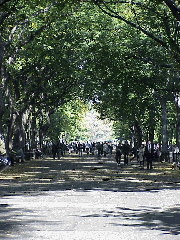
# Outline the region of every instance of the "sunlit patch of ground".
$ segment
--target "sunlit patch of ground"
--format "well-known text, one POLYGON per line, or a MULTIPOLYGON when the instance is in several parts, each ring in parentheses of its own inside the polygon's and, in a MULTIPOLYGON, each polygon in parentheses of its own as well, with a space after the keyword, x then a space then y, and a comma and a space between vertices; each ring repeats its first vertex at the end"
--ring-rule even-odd
MULTIPOLYGON (((69 155, 67 154, 66 156, 55 160, 49 157, 44 160, 40 160, 40 159, 28 161, 24 163, 19 163, 3 172, 0 173, 0 180, 2 184, 5 184, 4 180, 16 182, 21 181, 21 185, 23 184, 42 185, 47 185, 47 187, 53 184, 60 185, 66 183, 70 183, 70 185, 79 184, 79 188, 81 188, 80 184, 96 182, 97 184, 101 183, 106 184, 107 188, 112 188, 121 187, 121 184, 129 184, 129 189, 136 188, 136 183, 140 190, 143 186, 157 186, 167 184, 171 185, 172 184, 180 185, 180 170, 173 170, 170 163, 164 162, 157 162, 153 163, 153 170, 149 171, 145 168, 145 169, 140 168, 136 160, 132 161, 130 166, 123 166, 123 160, 121 166, 117 166, 114 155, 110 155, 106 158, 98 158, 94 156, 84 154, 82 158, 75 154, 69 155)), ((94 185, 93 188, 96 189, 99 185, 94 185)))

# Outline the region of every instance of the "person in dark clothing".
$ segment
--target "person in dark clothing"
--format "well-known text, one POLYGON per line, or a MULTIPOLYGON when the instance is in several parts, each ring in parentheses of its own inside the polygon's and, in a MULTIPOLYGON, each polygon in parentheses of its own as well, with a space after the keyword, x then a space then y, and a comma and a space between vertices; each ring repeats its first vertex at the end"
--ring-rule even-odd
POLYGON ((57 146, 57 150, 58 160, 60 160, 62 154, 62 150, 63 144, 59 141, 61 140, 59 140, 56 146, 57 146))
POLYGON ((43 154, 41 150, 37 148, 36 147, 35 154, 35 159, 39 159, 39 158, 43 157, 43 154))
POLYGON ((96 146, 96 148, 98 151, 98 157, 100 157, 102 149, 102 146, 99 141, 96 146))
POLYGON ((153 145, 149 139, 148 143, 145 148, 145 154, 147 162, 147 167, 148 171, 150 169, 152 169, 152 164, 154 153, 153 145))
POLYGON ((83 144, 79 142, 78 145, 79 157, 82 157, 83 145, 83 144))
POLYGON ((128 158, 130 150, 130 147, 127 141, 126 140, 125 145, 124 143, 122 149, 124 156, 124 165, 128 165, 128 158))
POLYGON ((121 154, 121 146, 119 143, 118 146, 116 148, 116 161, 119 166, 120 164, 122 152, 121 154))
POLYGON ((55 159, 56 155, 57 153, 58 155, 58 148, 56 144, 54 142, 52 145, 52 151, 53 159, 55 159))

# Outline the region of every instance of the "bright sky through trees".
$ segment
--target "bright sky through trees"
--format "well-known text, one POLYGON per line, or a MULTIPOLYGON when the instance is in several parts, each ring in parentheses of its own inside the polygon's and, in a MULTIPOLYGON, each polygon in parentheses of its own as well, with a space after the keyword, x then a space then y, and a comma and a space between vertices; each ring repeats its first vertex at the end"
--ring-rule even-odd
POLYGON ((109 120, 101 120, 99 119, 99 115, 95 110, 91 110, 87 112, 86 113, 83 120, 83 124, 87 130, 87 134, 88 134, 90 138, 89 140, 96 141, 104 141, 111 140, 114 138, 113 135, 112 124, 114 123, 107 121, 109 120))

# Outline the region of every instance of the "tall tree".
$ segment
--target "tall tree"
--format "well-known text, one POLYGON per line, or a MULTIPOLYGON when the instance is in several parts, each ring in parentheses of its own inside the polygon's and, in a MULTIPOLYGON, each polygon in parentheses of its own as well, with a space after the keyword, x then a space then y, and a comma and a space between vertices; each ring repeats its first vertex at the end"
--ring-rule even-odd
POLYGON ((179 1, 168 1, 170 0, 162 1, 145 1, 141 2, 137 1, 112 1, 92 0, 99 8, 102 12, 125 23, 141 32, 148 37, 160 45, 167 52, 174 63, 178 68, 180 61, 180 57, 179 34, 179 18, 180 14, 179 5, 179 1))

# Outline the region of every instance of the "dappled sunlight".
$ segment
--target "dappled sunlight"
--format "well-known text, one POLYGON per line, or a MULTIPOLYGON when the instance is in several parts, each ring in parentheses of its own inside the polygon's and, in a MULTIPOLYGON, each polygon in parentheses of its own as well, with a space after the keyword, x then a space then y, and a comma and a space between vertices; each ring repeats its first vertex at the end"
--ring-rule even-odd
POLYGON ((160 175, 163 173, 151 172, 147 175, 151 176, 155 176, 160 175))
MULTIPOLYGON (((173 198, 171 193, 166 197, 167 192, 171 190, 175 193, 180 186, 174 181, 178 182, 179 176, 172 181, 171 175, 165 170, 159 170, 158 167, 162 168, 161 164, 154 164, 154 168, 151 172, 137 167, 138 163, 134 161, 133 165, 125 166, 117 166, 114 156, 107 158, 99 159, 84 157, 80 159, 77 157, 64 156, 59 160, 52 160, 40 161, 32 160, 23 164, 18 164, 14 167, 0 174, 1 186, 1 199, 11 203, 11 210, 6 207, 2 207, 5 212, 3 221, 10 221, 15 232, 17 227, 17 229, 23 230, 27 225, 31 232, 37 229, 51 229, 51 227, 70 231, 74 231, 74 225, 76 229, 85 229, 88 233, 92 230, 100 231, 104 231, 109 228, 118 230, 123 227, 126 232, 136 228, 140 231, 155 230, 161 232, 161 234, 180 235, 179 218, 180 210, 170 207, 174 204, 177 203, 178 199, 173 198), (16 216, 12 220, 12 214, 16 216), (170 222, 175 220, 174 225, 170 222), (34 212, 28 212, 29 209, 34 212), (166 204, 166 209, 163 205, 166 204), (22 209, 27 209, 27 212, 22 209)), ((7 229, 11 229, 11 225, 7 225, 7 229)), ((5 227, 2 221, 2 227, 5 227)))
POLYGON ((42 171, 37 171, 33 170, 33 171, 24 172, 27 173, 25 176, 32 176, 36 174, 40 174, 41 172, 42 171), (29 175, 27 174, 30 173, 29 175))
POLYGON ((37 166, 33 167, 33 166, 28 168, 33 169, 43 169, 41 168, 45 169, 49 169, 51 167, 45 167, 47 166, 39 167, 37 166))
MULTIPOLYGON (((176 208, 171 208, 163 210, 162 208, 156 209, 152 208, 140 209, 142 208, 134 209, 126 209, 120 208, 120 211, 114 212, 107 212, 105 211, 106 216, 112 217, 119 218, 119 226, 122 225, 137 227, 144 227, 144 231, 146 229, 161 230, 163 234, 179 235, 180 233, 180 211, 179 207, 174 207, 176 208)), ((118 226, 117 220, 116 223, 111 223, 114 225, 118 226)))
POLYGON ((152 183, 152 181, 150 180, 142 180, 135 178, 130 178, 132 179, 128 178, 123 178, 119 179, 116 180, 126 182, 131 182, 144 183, 152 183))
POLYGON ((83 165, 81 166, 86 166, 86 164, 92 164, 92 165, 96 163, 97 165, 97 161, 72 161, 75 163, 83 165))
POLYGON ((22 178, 31 177, 35 175, 37 173, 39 172, 37 172, 33 174, 28 174, 30 173, 26 174, 27 173, 21 174, 15 174, 17 175, 13 174, 10 176, 0 176, 0 180, 5 180, 3 179, 9 180, 18 179, 22 178))
POLYGON ((167 170, 168 164, 164 165, 160 163, 154 164, 154 168, 151 172, 144 169, 140 169, 136 160, 126 167, 122 163, 118 167, 115 161, 114 155, 110 155, 106 158, 104 157, 98 158, 92 155, 83 154, 83 157, 79 157, 77 154, 67 155, 58 160, 58 159, 47 158, 44 160, 32 160, 22 164, 18 164, 14 167, 8 169, 7 171, 0 174, 0 179, 3 185, 4 190, 8 191, 8 182, 11 181, 11 190, 9 187, 9 192, 13 189, 19 193, 22 191, 22 193, 29 190, 36 192, 46 190, 72 189, 81 190, 90 190, 88 189, 98 190, 102 189, 108 191, 153 191, 156 189, 180 187, 178 174, 175 181, 171 176, 173 172, 175 177, 176 176, 174 171, 167 170))

